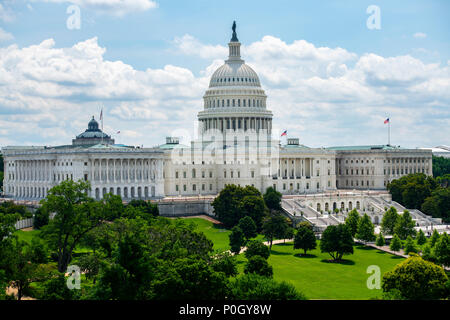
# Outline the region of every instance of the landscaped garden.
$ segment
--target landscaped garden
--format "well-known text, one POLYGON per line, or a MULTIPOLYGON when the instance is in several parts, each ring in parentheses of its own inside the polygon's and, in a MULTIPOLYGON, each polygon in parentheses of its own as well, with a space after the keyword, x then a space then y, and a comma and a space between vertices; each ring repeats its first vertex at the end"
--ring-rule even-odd
MULTIPOLYGON (((331 263, 327 261, 332 258, 326 253, 321 253, 319 248, 309 251, 306 256, 302 256, 303 250, 293 250, 293 242, 273 245, 271 254, 268 260, 269 264, 273 266, 273 279, 280 281, 284 280, 291 283, 309 299, 368 299, 376 297, 381 297, 382 289, 368 289, 366 283, 368 278, 371 274, 367 274, 367 266, 376 265, 380 267, 381 276, 405 259, 373 248, 360 245, 355 246, 353 255, 344 256, 344 261, 340 263, 331 263)), ((207 237, 215 243, 214 248, 228 250, 228 236, 231 232, 205 219, 196 218, 190 220, 197 225, 198 230, 204 232, 207 237)), ((241 253, 238 258, 238 271, 243 272, 245 257, 241 253)))

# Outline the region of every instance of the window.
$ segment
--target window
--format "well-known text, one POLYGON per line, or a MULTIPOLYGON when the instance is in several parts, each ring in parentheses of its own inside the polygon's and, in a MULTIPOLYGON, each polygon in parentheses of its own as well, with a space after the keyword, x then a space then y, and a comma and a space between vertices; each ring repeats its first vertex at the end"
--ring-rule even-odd
POLYGON ((193 184, 192 188, 194 192, 195 190, 196 192, 196 184, 193 184))
POLYGON ((178 180, 179 175, 177 170, 175 173, 175 178, 177 178, 178 180))
POLYGON ((254 178, 254 171, 251 171, 251 177, 254 178))
POLYGON ((176 184, 175 188, 178 193, 179 190, 179 186, 177 185, 176 184))
POLYGON ((209 189, 211 192, 212 188, 212 184, 209 185, 209 189))
POLYGON ((186 191, 186 185, 183 185, 183 191, 186 191))
POLYGON ((196 170, 194 169, 192 169, 192 178, 195 178, 196 176, 196 170))
POLYGON ((186 178, 186 172, 184 170, 183 174, 183 178, 186 178))

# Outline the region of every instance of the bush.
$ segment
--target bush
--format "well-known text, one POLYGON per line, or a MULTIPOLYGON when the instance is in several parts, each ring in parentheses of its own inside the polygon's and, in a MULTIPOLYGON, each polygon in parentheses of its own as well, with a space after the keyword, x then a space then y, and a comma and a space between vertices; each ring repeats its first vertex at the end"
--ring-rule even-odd
POLYGON ((292 285, 283 281, 284 282, 277 282, 272 279, 254 274, 246 274, 234 280, 231 284, 231 299, 234 300, 306 300, 305 296, 301 293, 292 285))

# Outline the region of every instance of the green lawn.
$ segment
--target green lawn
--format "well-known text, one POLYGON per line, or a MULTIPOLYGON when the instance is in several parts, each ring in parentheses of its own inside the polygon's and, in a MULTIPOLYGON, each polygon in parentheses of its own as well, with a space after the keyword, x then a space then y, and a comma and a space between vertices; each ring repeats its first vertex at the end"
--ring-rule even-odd
POLYGON ((36 230, 28 231, 17 230, 16 233, 18 237, 19 240, 24 241, 28 243, 31 243, 31 241, 33 238, 34 237, 38 237, 40 232, 40 230, 36 230))
MULTIPOLYGON (((230 250, 229 241, 229 235, 231 231, 226 229, 220 225, 215 224, 207 220, 200 218, 188 218, 186 222, 192 222, 197 226, 197 230, 203 232, 209 240, 210 239, 214 244, 214 250, 225 251, 230 250)), ((263 235, 258 235, 257 239, 263 240, 263 235)))
MULTIPOLYGON (((383 290, 375 289, 371 290, 367 288, 367 280, 370 275, 366 271, 370 265, 380 266, 381 276, 404 259, 369 247, 359 246, 354 246, 354 254, 344 256, 344 262, 339 264, 327 262, 331 257, 326 253, 321 253, 319 249, 308 252, 308 256, 300 256, 300 250, 293 250, 293 243, 273 245, 268 262, 273 267, 275 280, 290 282, 310 299, 368 299, 381 296, 383 290)), ((191 219, 206 236, 214 242, 214 249, 229 249, 228 242, 228 235, 231 231, 218 228, 209 221, 195 218, 191 219)), ((238 265, 238 270, 242 273, 246 261, 245 256, 242 254, 237 257, 238 265)))

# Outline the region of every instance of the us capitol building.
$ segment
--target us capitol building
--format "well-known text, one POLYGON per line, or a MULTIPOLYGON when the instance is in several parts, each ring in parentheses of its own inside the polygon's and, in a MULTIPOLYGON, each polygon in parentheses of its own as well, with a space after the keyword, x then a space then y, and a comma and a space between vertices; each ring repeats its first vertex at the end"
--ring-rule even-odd
MULTIPOLYGON (((114 140, 100 129, 97 121, 92 117, 86 130, 75 138, 70 145, 48 147, 44 146, 21 147, 9 146, 2 149, 5 164, 4 183, 4 196, 16 199, 39 199, 46 196, 50 188, 67 179, 90 181, 92 188, 90 196, 99 200, 107 193, 116 194, 127 200, 138 198, 151 199, 179 196, 217 195, 226 184, 251 185, 263 192, 271 186, 285 195, 302 195, 326 193, 344 189, 355 190, 385 190, 388 182, 410 173, 422 172, 428 175, 432 175, 432 154, 430 150, 408 149, 386 145, 319 148, 311 148, 299 143, 298 138, 289 138, 286 145, 281 145, 279 140, 272 137, 272 113, 266 103, 267 97, 256 72, 241 59, 239 42, 234 25, 232 38, 229 44, 229 56, 223 65, 214 72, 203 98, 204 108, 198 113, 199 129, 199 138, 187 145, 180 144, 177 137, 168 137, 165 144, 151 148, 142 148, 116 144, 114 140)), ((322 207, 313 205, 318 212, 324 209, 331 210, 331 203, 323 203, 322 207)))

